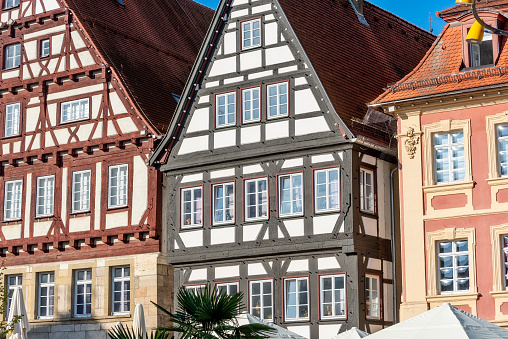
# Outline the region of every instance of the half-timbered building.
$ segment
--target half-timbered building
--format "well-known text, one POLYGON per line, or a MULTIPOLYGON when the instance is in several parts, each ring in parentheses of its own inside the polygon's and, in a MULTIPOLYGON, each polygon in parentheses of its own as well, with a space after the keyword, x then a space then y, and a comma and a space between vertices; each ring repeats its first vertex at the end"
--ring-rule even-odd
POLYGON ((165 1, 3 0, 0 16, 1 69, 0 74, 0 161, 1 165, 0 186, 0 255, 6 259, 5 282, 7 290, 22 287, 31 326, 30 338, 71 338, 107 338, 104 329, 119 321, 129 322, 136 303, 145 305, 147 328, 157 327, 163 320, 149 301, 171 306, 172 273, 161 247, 160 175, 145 162, 159 136, 167 129, 169 118, 166 112, 174 110, 211 18, 212 11, 189 0, 165 1))
POLYGON ((391 241, 390 175, 397 168, 390 116, 374 111, 367 112, 366 103, 375 98, 386 84, 401 78, 415 66, 433 41, 432 35, 365 1, 221 0, 219 6, 165 137, 149 161, 163 172, 164 228, 169 263, 174 266, 174 286, 197 289, 210 285, 232 294, 242 290, 247 311, 263 319, 283 326, 308 338, 327 338, 354 326, 373 332, 393 323, 394 298, 391 241))

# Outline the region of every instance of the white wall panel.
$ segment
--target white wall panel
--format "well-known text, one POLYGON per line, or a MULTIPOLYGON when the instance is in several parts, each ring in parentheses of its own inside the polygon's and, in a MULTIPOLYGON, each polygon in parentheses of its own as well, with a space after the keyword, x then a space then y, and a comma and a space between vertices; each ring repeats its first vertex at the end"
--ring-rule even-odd
POLYGON ((71 218, 69 220, 69 232, 81 232, 90 231, 90 223, 91 219, 89 215, 85 217, 71 218))
POLYGON ((307 89, 295 91, 295 114, 299 114, 313 112, 321 111, 318 103, 311 89, 307 89))
POLYGON ((322 155, 312 156, 311 158, 311 162, 313 163, 332 162, 334 161, 334 158, 332 154, 324 154, 322 155))
POLYGON ((295 135, 298 136, 330 131, 328 124, 324 116, 315 117, 304 119, 297 119, 295 122, 295 135))
POLYGON ((128 211, 126 211, 122 212, 110 213, 106 214, 106 229, 110 229, 118 227, 123 227, 128 225, 128 211))
POLYGON ((236 72, 236 57, 230 57, 228 58, 221 59, 215 60, 213 61, 209 74, 210 77, 222 75, 236 72))
POLYGON ((84 67, 96 64, 90 52, 88 51, 84 51, 77 54, 81 62, 83 67, 84 67))
POLYGON ((267 70, 269 71, 265 71, 254 73, 250 73, 248 76, 248 78, 249 80, 262 78, 265 77, 272 76, 273 74, 273 70, 267 70))
POLYGON ((263 172, 263 169, 261 165, 257 164, 256 165, 252 165, 246 166, 243 167, 243 174, 246 175, 254 173, 259 173, 263 172))
POLYGON ((237 49, 237 36, 236 32, 229 32, 224 35, 224 54, 228 55, 226 54, 236 53, 237 49))
POLYGON ((12 225, 3 225, 1 229, 4 236, 6 240, 14 240, 21 239, 22 224, 14 224, 12 225))
POLYGON ((252 8, 252 15, 264 12, 271 11, 272 9, 271 4, 264 4, 266 5, 254 6, 252 8))
POLYGON ((211 245, 223 244, 227 243, 231 243, 235 242, 235 231, 236 227, 232 226, 234 227, 229 227, 215 228, 217 229, 212 228, 211 233, 211 245))
POLYGON ((303 166, 303 158, 294 158, 296 159, 291 159, 285 160, 283 165, 282 168, 283 169, 303 166))
POLYGON ((265 269, 261 263, 256 263, 254 264, 248 264, 248 275, 250 276, 263 275, 267 275, 267 273, 265 269))
POLYGON ((313 217, 313 230, 314 234, 327 234, 332 233, 339 216, 339 214, 327 214, 325 215, 317 216, 313 217))
POLYGON ((243 71, 250 69, 257 68, 262 66, 262 50, 258 49, 250 52, 243 52, 240 56, 240 70, 243 71))
POLYGON ((377 237, 378 233, 377 224, 377 219, 362 216, 362 220, 365 231, 365 234, 377 237))
POLYGON ((284 46, 268 48, 265 55, 266 61, 266 65, 273 65, 281 63, 289 62, 290 61, 294 61, 295 59, 289 47, 290 46, 285 45, 284 46))
MULTIPOLYGON (((52 36, 51 41, 51 50, 53 55, 59 54, 61 53, 64 37, 66 35, 62 34, 60 34, 52 36)), ((62 25, 63 29, 65 29, 65 25, 62 25)))
POLYGON ((189 248, 194 247, 199 247, 203 246, 203 230, 195 230, 197 231, 182 232, 179 234, 185 246, 189 248))
POLYGON ((260 124, 255 126, 246 127, 242 127, 241 132, 241 143, 242 145, 247 144, 260 142, 261 140, 261 128, 260 124))
POLYGON ((338 334, 342 325, 340 324, 320 324, 319 327, 319 339, 329 339, 333 337, 338 334))
MULTIPOLYGON (((141 156, 138 155, 133 157, 133 191, 135 195, 135 202, 132 206, 132 225, 138 225, 141 221, 141 219, 146 210, 148 206, 148 186, 149 182, 148 177, 148 168, 141 156)), ((155 205, 155 200, 151 202, 155 205)))
POLYGON ((35 237, 42 236, 46 236, 53 222, 54 221, 41 221, 39 222, 34 222, 33 227, 34 227, 33 232, 33 236, 35 237))
MULTIPOLYGON (((123 114, 128 112, 125 106, 116 92, 111 92, 109 97, 111 106, 114 114, 123 114)), ((102 95, 99 97, 102 98, 102 95)), ((100 105, 100 100, 99 103, 100 105)))
POLYGON ((122 133, 125 134, 134 132, 138 132, 138 129, 136 125, 131 117, 125 117, 123 118, 117 119, 118 126, 119 126, 122 133))
POLYGON ((220 279, 234 277, 239 277, 239 267, 240 266, 237 265, 233 266, 220 266, 215 268, 215 277, 216 279, 220 279))
POLYGON ((291 237, 305 236, 304 235, 304 219, 291 219, 289 220, 284 220, 284 224, 286 227, 286 229, 291 237))
POLYGON ((186 175, 182 177, 181 183, 186 183, 190 182, 203 181, 203 173, 197 173, 199 174, 186 175))
POLYGON ((366 258, 367 262, 368 261, 367 265, 367 269, 375 270, 379 270, 379 272, 382 268, 382 262, 380 259, 374 258, 366 258))
POLYGON ((208 136, 198 136, 200 137, 184 138, 184 139, 178 152, 178 155, 182 155, 201 151, 208 150, 208 136))
POLYGON ((310 334, 310 327, 308 326, 288 326, 287 329, 304 337, 304 338, 308 338, 311 339, 310 334))
POLYGON ((37 47, 37 41, 35 40, 33 41, 25 42, 24 45, 25 50, 27 55, 28 61, 34 60, 38 58, 37 47))
POLYGON ((264 35, 265 41, 264 39, 265 46, 270 46, 268 45, 276 44, 278 41, 278 24, 275 22, 271 23, 269 23, 264 25, 265 31, 265 37, 264 35))
POLYGON ((301 260, 291 260, 287 272, 305 272, 309 270, 309 266, 308 259, 303 259, 301 260))
POLYGON ((74 46, 76 49, 80 49, 86 47, 86 46, 79 32, 77 31, 72 31, 71 33, 71 37, 74 44, 74 46))
POLYGON ((318 270, 325 270, 336 269, 340 269, 340 265, 334 256, 330 257, 318 258, 318 270))
POLYGON ((246 242, 251 241, 255 241, 257 238, 263 226, 263 224, 245 224, 243 227, 243 241, 246 242))
POLYGON ((271 140, 276 139, 285 138, 289 137, 289 122, 286 120, 283 121, 267 123, 265 126, 266 126, 266 140, 271 140))
POLYGON ((232 129, 234 130, 228 130, 219 132, 215 132, 214 137, 214 148, 220 148, 231 147, 236 145, 236 130, 232 129))
POLYGON ((193 269, 191 272, 189 279, 189 281, 198 281, 207 280, 207 269, 205 268, 203 269, 193 269))
POLYGON ((228 168, 230 169, 226 169, 214 171, 210 172, 210 178, 213 179, 221 178, 226 177, 231 177, 235 175, 235 169, 233 168, 228 168))

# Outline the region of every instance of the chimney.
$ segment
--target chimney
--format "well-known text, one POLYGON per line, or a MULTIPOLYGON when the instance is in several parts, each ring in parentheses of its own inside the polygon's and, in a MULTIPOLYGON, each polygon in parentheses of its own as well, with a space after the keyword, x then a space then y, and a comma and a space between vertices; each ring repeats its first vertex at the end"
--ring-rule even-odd
POLYGON ((350 0, 353 5, 355 9, 358 13, 363 15, 363 0, 350 0))

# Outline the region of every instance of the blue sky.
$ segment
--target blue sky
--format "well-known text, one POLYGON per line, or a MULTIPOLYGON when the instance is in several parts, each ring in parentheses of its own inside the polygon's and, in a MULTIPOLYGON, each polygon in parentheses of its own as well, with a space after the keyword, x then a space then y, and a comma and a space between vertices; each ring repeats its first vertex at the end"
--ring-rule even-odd
MULTIPOLYGON (((439 34, 445 25, 444 21, 434 15, 436 12, 456 5, 454 0, 433 0, 413 1, 391 0, 371 0, 369 1, 387 10, 420 27, 427 30, 429 29, 429 12, 432 16, 432 26, 434 29, 434 34, 439 34)), ((217 0, 196 0, 196 1, 214 9, 216 8, 219 1, 217 0)))

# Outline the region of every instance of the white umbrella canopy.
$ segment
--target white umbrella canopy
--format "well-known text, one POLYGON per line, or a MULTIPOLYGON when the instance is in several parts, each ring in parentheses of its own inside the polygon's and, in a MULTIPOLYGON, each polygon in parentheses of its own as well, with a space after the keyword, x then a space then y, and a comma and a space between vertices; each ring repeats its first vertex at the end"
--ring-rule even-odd
POLYGON ((142 304, 137 304, 134 311, 133 328, 133 332, 135 336, 135 338, 138 338, 141 334, 142 338, 144 338, 148 337, 147 336, 145 320, 143 307, 142 304))
POLYGON ((13 329, 8 336, 7 339, 28 339, 27 332, 31 329, 29 324, 22 291, 21 288, 15 288, 12 297, 11 305, 9 310, 8 323, 12 323, 15 316, 21 316, 18 322, 13 325, 13 329))
POLYGON ((465 339, 493 339, 504 338, 508 339, 508 331, 500 327, 457 308, 445 302, 442 306, 435 308, 402 322, 370 335, 368 339, 437 339, 442 338, 465 339))
POLYGON ((352 327, 351 329, 339 334, 332 337, 331 339, 361 339, 369 335, 369 334, 365 332, 360 330, 356 327, 352 327))
POLYGON ((290 331, 282 327, 269 322, 263 320, 248 313, 242 313, 236 317, 237 321, 240 326, 250 324, 262 324, 277 330, 273 332, 267 333, 267 338, 282 338, 303 339, 307 339, 300 335, 290 331))

